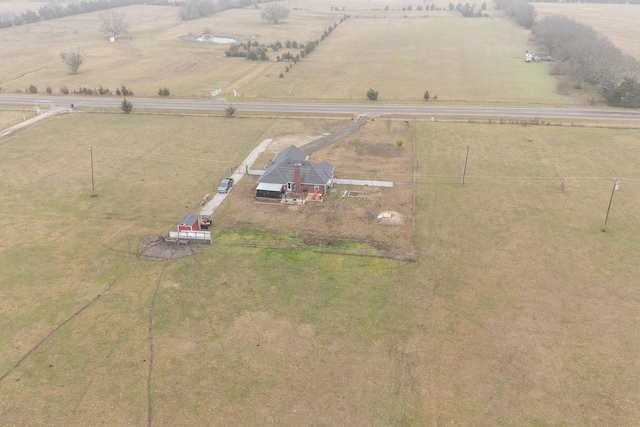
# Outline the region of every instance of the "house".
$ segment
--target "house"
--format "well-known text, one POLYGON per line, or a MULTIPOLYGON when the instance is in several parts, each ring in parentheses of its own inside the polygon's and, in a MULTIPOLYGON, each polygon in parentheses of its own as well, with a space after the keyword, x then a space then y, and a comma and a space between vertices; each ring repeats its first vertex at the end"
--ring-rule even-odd
POLYGON ((258 181, 258 185, 256 189, 256 197, 265 198, 280 198, 286 193, 300 194, 307 193, 313 196, 314 200, 323 197, 331 186, 335 167, 327 161, 316 163, 308 161, 308 155, 296 146, 292 145, 277 154, 275 158, 265 167, 265 171, 258 181))

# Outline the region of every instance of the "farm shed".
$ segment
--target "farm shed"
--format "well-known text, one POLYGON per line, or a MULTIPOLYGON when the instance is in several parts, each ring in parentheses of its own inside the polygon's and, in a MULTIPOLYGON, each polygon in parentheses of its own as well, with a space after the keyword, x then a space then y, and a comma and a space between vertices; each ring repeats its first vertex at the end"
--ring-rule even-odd
POLYGON ((178 224, 177 227, 178 231, 195 231, 199 230, 199 220, 197 215, 191 214, 187 214, 178 224))
POLYGON ((256 190, 256 197, 275 197, 274 190, 283 195, 283 190, 288 193, 307 193, 315 195, 325 195, 328 188, 332 187, 332 181, 335 167, 327 161, 317 163, 309 162, 307 153, 292 145, 282 151, 265 167, 265 171, 258 181, 258 186, 256 190))

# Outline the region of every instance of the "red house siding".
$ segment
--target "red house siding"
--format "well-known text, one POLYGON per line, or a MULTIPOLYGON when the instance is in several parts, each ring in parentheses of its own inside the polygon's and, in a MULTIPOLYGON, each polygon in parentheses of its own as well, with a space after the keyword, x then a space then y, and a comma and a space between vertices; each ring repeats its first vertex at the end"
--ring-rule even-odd
POLYGON ((192 216, 192 217, 188 223, 186 222, 182 222, 179 224, 177 226, 178 231, 196 231, 200 229, 199 226, 199 222, 198 217, 194 216, 192 216))
POLYGON ((178 231, 195 231, 199 230, 199 225, 196 221, 196 223, 192 225, 182 224, 178 225, 178 231))

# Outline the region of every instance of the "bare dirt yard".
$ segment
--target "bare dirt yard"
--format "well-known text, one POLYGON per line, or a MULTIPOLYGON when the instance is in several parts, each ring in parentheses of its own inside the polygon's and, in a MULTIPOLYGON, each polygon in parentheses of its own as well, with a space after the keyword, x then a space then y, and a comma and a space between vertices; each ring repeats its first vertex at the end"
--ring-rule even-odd
MULTIPOLYGON (((322 202, 310 201, 304 204, 286 204, 255 199, 257 177, 249 176, 241 181, 214 216, 212 231, 216 233, 254 233, 258 232, 289 236, 306 245, 358 245, 375 250, 377 254, 388 256, 404 256, 412 251, 413 183, 413 124, 403 121, 389 121, 378 119, 369 122, 357 132, 313 154, 308 160, 316 162, 326 160, 334 165, 336 178, 365 180, 394 181, 394 188, 348 185, 334 185, 322 202)), ((256 163, 256 168, 265 163, 280 150, 292 144, 300 146, 320 137, 309 135, 287 135, 275 138, 265 154, 256 163)))
POLYGON ((194 244, 179 244, 176 242, 167 241, 164 236, 152 236, 142 239, 140 242, 138 255, 155 260, 160 260, 178 258, 193 255, 200 252, 203 247, 202 245, 194 244))

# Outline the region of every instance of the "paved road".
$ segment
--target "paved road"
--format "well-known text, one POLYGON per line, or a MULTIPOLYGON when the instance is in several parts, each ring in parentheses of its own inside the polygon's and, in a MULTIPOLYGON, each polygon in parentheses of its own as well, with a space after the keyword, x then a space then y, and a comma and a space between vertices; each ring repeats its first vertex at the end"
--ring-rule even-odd
MULTIPOLYGON (((250 102, 233 102, 238 111, 255 112, 325 113, 368 114, 372 115, 391 114, 434 116, 478 116, 528 118, 550 118, 610 120, 640 120, 640 110, 615 109, 532 108, 440 106, 428 105, 385 105, 373 103, 357 105, 341 104, 306 104, 250 102)), ((42 108, 45 103, 50 103, 54 106, 67 108, 72 104, 77 107, 118 108, 122 99, 114 97, 72 97, 32 95, 0 95, 0 104, 16 105, 16 104, 33 106, 37 100, 42 108)), ((128 99, 133 103, 134 108, 215 111, 223 111, 230 103, 224 100, 200 101, 176 99, 142 98, 134 97, 128 99)))

